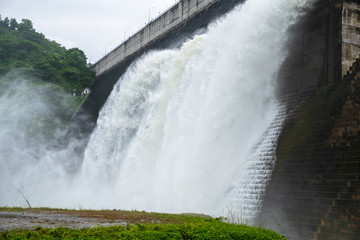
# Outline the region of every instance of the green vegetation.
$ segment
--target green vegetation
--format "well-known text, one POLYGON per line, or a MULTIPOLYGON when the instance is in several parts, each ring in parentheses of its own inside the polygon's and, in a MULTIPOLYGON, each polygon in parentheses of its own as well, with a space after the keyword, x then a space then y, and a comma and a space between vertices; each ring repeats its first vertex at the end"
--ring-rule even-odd
POLYGON ((170 224, 129 224, 125 227, 121 226, 102 227, 102 226, 93 228, 71 229, 60 227, 50 229, 46 229, 39 227, 34 230, 16 230, 4 233, 0 233, 0 239, 148 239, 146 240, 152 239, 156 240, 161 239, 233 239, 241 240, 240 239, 248 240, 252 239, 263 240, 267 240, 286 239, 272 231, 253 227, 230 224, 215 220, 211 220, 207 219, 196 223, 170 224))
POLYGON ((0 239, 145 239, 149 240, 152 239, 156 240, 161 239, 227 239, 248 240, 252 239, 263 240, 267 240, 286 239, 272 231, 245 226, 229 224, 214 220, 207 220, 197 223, 173 224, 129 224, 125 227, 121 226, 101 227, 78 229, 71 229, 60 227, 52 229, 46 229, 39 227, 34 230, 13 230, 15 231, 0 234, 0 239))
POLYGON ((94 79, 94 74, 87 64, 87 60, 83 51, 77 48, 66 49, 56 42, 46 39, 43 34, 36 32, 31 21, 27 19, 22 19, 21 23, 17 23, 16 19, 11 19, 5 18, 3 21, 0 16, 0 75, 4 75, 11 70, 16 69, 23 69, 31 76, 41 80, 61 86, 64 90, 69 91, 73 89, 80 90, 91 85, 94 79))
POLYGON ((6 18, 2 19, 0 15, 0 96, 7 94, 14 89, 14 85, 18 86, 25 80, 27 83, 26 91, 35 89, 36 95, 40 94, 42 98, 57 114, 63 120, 68 120, 73 114, 82 104, 85 98, 73 95, 79 92, 86 87, 90 87, 94 81, 94 73, 90 68, 85 55, 83 51, 77 48, 67 49, 54 41, 47 40, 43 34, 36 32, 31 21, 27 19, 22 19, 20 23, 13 19, 6 18))
MULTIPOLYGON (((0 207, 0 212, 23 212, 37 214, 41 213, 46 214, 56 213, 57 214, 73 215, 86 218, 97 218, 101 219, 112 220, 121 219, 129 223, 133 223, 134 224, 139 222, 154 223, 152 222, 163 223, 177 223, 192 222, 196 222, 200 219, 213 219, 207 215, 191 213, 177 214, 160 213, 154 212, 137 211, 115 210, 90 210, 86 209, 81 210, 69 209, 49 208, 45 207, 39 208, 33 208, 11 207, 0 207)), ((221 218, 217 219, 221 221, 221 218)))
POLYGON ((1 211, 16 212, 20 212, 24 210, 23 208, 19 207, 0 207, 0 213, 1 211))
POLYGON ((0 211, 4 211, 8 212, 13 211, 18 212, 37 213, 41 215, 48 214, 61 214, 62 216, 71 215, 83 218, 99 219, 99 222, 105 223, 110 223, 116 220, 127 223, 126 226, 112 226, 108 227, 100 226, 93 228, 72 229, 61 227, 47 229, 40 226, 32 230, 16 230, 0 233, 0 239, 213 239, 274 240, 285 240, 285 237, 281 236, 273 231, 249 226, 231 224, 223 222, 221 218, 214 219, 207 216, 195 214, 175 214, 151 213, 135 211, 101 210, 97 211, 93 210, 74 210, 42 208, 25 209, 19 208, 7 208, 1 207, 0 211))

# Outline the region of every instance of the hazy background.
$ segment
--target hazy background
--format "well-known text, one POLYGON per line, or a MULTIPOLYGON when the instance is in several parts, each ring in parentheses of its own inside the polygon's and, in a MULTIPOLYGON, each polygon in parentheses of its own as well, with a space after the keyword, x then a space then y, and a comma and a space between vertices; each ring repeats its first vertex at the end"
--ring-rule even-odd
POLYGON ((19 23, 23 17, 32 20, 35 30, 42 33, 49 39, 56 41, 67 48, 77 47, 84 51, 88 58, 89 62, 94 63, 117 46, 127 38, 141 28, 152 19, 156 18, 161 13, 180 0, 133 0, 131 1, 123 0, 32 0, 0 0, 0 13, 2 17, 16 18, 19 23))

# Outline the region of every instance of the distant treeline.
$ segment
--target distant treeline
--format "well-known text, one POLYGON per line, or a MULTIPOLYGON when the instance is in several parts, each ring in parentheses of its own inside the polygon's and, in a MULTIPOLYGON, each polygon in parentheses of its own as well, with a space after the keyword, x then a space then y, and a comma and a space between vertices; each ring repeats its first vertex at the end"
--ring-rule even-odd
POLYGON ((87 59, 83 51, 77 48, 67 49, 56 42, 48 40, 42 33, 38 33, 33 27, 31 20, 23 18, 19 24, 16 19, 10 18, 2 19, 0 15, 0 75, 4 75, 14 69, 21 69, 31 76, 44 81, 58 85, 64 90, 68 92, 74 89, 78 90, 91 86, 94 80, 94 73, 87 64, 87 59))

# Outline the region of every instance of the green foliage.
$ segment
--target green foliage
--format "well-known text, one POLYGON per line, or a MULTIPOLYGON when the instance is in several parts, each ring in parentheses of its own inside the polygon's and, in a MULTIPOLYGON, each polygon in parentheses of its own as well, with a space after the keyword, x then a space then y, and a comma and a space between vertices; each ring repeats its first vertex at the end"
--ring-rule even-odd
POLYGON ((203 219, 199 218, 197 222, 192 222, 180 224, 129 224, 125 227, 119 226, 87 228, 81 229, 71 229, 60 227, 52 229, 46 229, 39 227, 34 230, 16 230, 9 232, 0 233, 0 239, 145 239, 149 240, 170 239, 198 239, 209 240, 214 239, 261 240, 285 240, 285 238, 272 231, 248 226, 230 224, 211 219, 203 219))
POLYGON ((56 42, 47 40, 44 35, 35 31, 32 22, 28 19, 22 19, 20 23, 13 19, 6 18, 2 21, 0 16, 0 75, 4 75, 14 69, 26 69, 30 76, 47 82, 56 84, 66 91, 69 92, 74 89, 78 91, 86 87, 90 87, 94 80, 94 72, 87 66, 87 59, 83 51, 77 48, 66 49, 56 42))
MULTIPOLYGON (((17 84, 19 78, 32 82, 38 89, 29 89, 37 96, 41 95, 42 98, 56 114, 57 119, 68 120, 84 102, 85 98, 78 96, 73 96, 74 92, 78 93, 86 87, 90 87, 93 83, 96 76, 87 64, 87 59, 83 51, 77 48, 66 49, 56 42, 46 39, 43 34, 36 32, 30 19, 22 19, 20 23, 13 19, 6 18, 2 20, 0 15, 0 96, 7 94, 12 85, 17 84)), ((53 115, 41 120, 52 129, 51 123, 53 115)))
POLYGON ((70 215, 78 215, 92 217, 97 216, 101 220, 107 219, 108 221, 120 219, 129 223, 125 226, 117 226, 105 227, 101 226, 93 228, 71 229, 61 227, 50 229, 46 229, 41 227, 31 230, 16 230, 0 233, 0 239, 147 239, 205 239, 214 239, 265 240, 285 240, 285 237, 281 236, 273 231, 249 226, 225 223, 219 218, 214 219, 208 216, 195 214, 179 214, 151 213, 139 211, 89 210, 82 210, 37 208, 29 209, 0 207, 0 211, 24 212, 44 214, 48 211, 59 214, 70 215))

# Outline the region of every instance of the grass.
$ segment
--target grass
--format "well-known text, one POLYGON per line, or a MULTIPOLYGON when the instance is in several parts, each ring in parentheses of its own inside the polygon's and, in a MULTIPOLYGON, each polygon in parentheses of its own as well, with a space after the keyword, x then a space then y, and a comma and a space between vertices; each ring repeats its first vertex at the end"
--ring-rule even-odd
POLYGON ((47 229, 39 227, 34 230, 15 230, 8 232, 0 233, 0 239, 242 239, 246 240, 251 239, 263 240, 282 239, 286 239, 273 231, 241 225, 235 225, 222 222, 218 220, 208 220, 195 223, 169 224, 156 224, 152 223, 142 224, 129 224, 125 227, 121 226, 102 227, 102 226, 93 228, 71 229, 60 227, 51 229, 47 229))
POLYGON ((127 222, 127 226, 114 226, 106 227, 100 226, 92 228, 72 229, 61 227, 47 229, 42 227, 38 227, 32 230, 25 230, 21 229, 0 233, 0 239, 213 239, 274 240, 282 240, 286 239, 273 231, 249 226, 225 223, 219 218, 214 219, 209 217, 199 216, 195 214, 174 214, 152 213, 134 211, 102 210, 98 211, 92 210, 71 210, 40 208, 31 209, 13 208, 0 208, 0 211, 4 211, 42 213, 61 213, 91 218, 98 218, 102 220, 121 220, 127 222))
POLYGON ((140 222, 151 223, 155 222, 164 223, 174 223, 191 222, 195 222, 199 219, 207 218, 211 218, 210 216, 198 214, 171 214, 151 212, 151 213, 140 211, 111 210, 90 210, 82 209, 84 210, 66 209, 44 208, 32 208, 10 207, 0 207, 0 211, 13 212, 17 212, 40 213, 65 214, 79 217, 84 218, 96 218, 106 220, 118 220, 120 219, 126 222, 134 224, 140 222))

